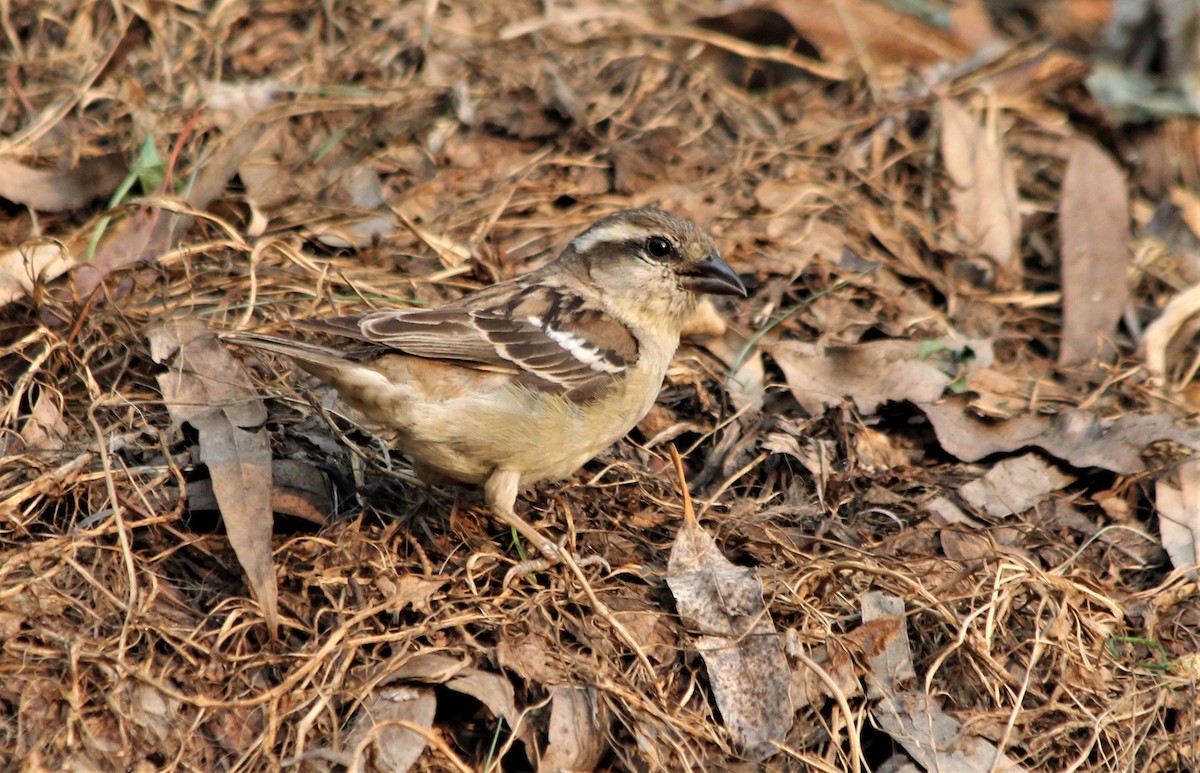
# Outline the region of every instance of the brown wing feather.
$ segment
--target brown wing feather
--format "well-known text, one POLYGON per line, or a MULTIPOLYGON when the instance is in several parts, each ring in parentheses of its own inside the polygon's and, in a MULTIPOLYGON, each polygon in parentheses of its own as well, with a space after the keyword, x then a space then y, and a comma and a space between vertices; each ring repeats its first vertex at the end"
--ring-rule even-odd
POLYGON ((523 283, 499 293, 496 286, 437 309, 385 310, 305 324, 306 328, 359 340, 368 344, 367 359, 395 350, 413 356, 451 361, 475 369, 515 374, 517 382, 533 390, 561 394, 578 403, 595 399, 637 359, 638 343, 627 327, 588 300, 557 287, 523 283))

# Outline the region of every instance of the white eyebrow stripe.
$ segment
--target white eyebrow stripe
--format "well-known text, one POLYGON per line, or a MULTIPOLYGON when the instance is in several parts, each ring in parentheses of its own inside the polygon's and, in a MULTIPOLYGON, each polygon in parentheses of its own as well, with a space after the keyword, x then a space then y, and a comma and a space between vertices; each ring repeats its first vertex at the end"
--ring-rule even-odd
POLYGON ((609 242, 619 243, 645 237, 647 233, 645 228, 622 222, 618 222, 607 225, 591 228, 573 239, 570 245, 577 253, 586 253, 599 244, 609 242))
POLYGON ((623 366, 615 364, 608 360, 600 350, 585 339, 567 332, 554 329, 546 325, 542 319, 531 314, 526 318, 529 323, 542 331, 576 359, 595 370, 614 374, 624 371, 623 366))

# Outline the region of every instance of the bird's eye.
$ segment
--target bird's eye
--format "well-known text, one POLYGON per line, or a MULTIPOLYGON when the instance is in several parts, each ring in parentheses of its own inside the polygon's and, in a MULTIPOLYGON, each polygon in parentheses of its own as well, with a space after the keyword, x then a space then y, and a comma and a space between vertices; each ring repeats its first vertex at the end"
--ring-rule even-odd
POLYGON ((673 248, 670 242, 664 238, 659 236, 649 237, 646 243, 646 250, 652 257, 661 258, 668 256, 673 252, 673 248))

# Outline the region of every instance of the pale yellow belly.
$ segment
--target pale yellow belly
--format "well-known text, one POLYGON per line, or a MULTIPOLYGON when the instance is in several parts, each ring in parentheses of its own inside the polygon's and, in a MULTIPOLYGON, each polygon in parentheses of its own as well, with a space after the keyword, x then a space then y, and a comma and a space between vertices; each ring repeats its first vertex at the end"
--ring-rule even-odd
POLYGON ((363 414, 376 431, 426 469, 463 483, 482 484, 497 468, 520 472, 522 488, 540 480, 564 478, 623 436, 650 410, 661 385, 662 373, 631 372, 629 378, 593 403, 581 405, 516 386, 504 374, 485 374, 449 365, 422 384, 412 380, 412 358, 398 357, 389 372, 389 385, 359 391, 339 389, 344 399, 363 414))

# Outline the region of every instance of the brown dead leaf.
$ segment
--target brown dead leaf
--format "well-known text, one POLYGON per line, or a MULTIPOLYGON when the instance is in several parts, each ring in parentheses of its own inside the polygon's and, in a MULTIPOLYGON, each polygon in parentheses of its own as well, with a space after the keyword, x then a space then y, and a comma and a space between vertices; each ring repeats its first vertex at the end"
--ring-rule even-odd
POLYGON ((1183 393, 1192 377, 1190 370, 1185 376, 1186 380, 1178 383, 1167 381, 1176 368, 1172 355, 1179 350, 1176 338, 1187 340, 1190 322, 1200 313, 1200 284, 1196 284, 1176 294, 1166 305, 1159 316, 1146 328, 1141 347, 1146 366, 1153 383, 1175 393, 1183 393))
POLYGON ((870 710, 880 729, 887 734, 926 770, 942 773, 1024 773, 1025 769, 986 740, 967 733, 966 728, 942 709, 931 697, 916 691, 907 691, 888 695, 870 710))
POLYGON ((1063 473, 1034 454, 1030 453, 1002 460, 995 465, 981 478, 970 482, 960 488, 960 493, 964 500, 977 510, 994 517, 1005 517, 1026 511, 1053 493, 1075 481, 1075 476, 1063 473))
POLYGON ((802 665, 795 667, 790 675, 789 692, 795 708, 799 711, 808 706, 814 705, 818 706, 827 698, 835 697, 835 691, 847 698, 863 695, 863 691, 854 662, 845 648, 840 646, 830 637, 827 644, 814 647, 808 658, 825 673, 828 682, 812 669, 802 665))
POLYGON ((1117 351, 1113 338, 1129 297, 1132 256, 1130 245, 1128 192, 1124 174, 1115 161, 1092 140, 1076 136, 1071 142, 1063 186, 1059 222, 1062 244, 1063 331, 1058 361, 1061 365, 1096 359, 1110 363, 1117 351))
POLYGON ((931 65, 941 61, 958 62, 970 55, 971 49, 961 44, 944 31, 880 3, 863 0, 777 0, 773 5, 821 55, 822 60, 838 62, 861 61, 863 56, 879 66, 891 65, 904 71, 931 65))
POLYGON ((161 742, 171 738, 171 725, 179 717, 180 701, 165 695, 154 687, 144 683, 135 683, 130 704, 130 713, 139 726, 146 729, 161 742))
POLYGON ((707 349, 732 369, 726 379, 726 389, 736 411, 754 413, 758 412, 763 406, 766 394, 766 373, 761 348, 755 344, 748 349, 745 336, 733 330, 726 330, 721 337, 706 342, 707 349))
POLYGON ((707 339, 720 337, 726 333, 727 325, 709 297, 703 297, 690 318, 684 322, 680 332, 681 338, 707 339))
POLYGON ((1094 467, 1122 474, 1134 474, 1147 469, 1141 455, 1150 444, 1162 441, 1173 441, 1200 452, 1200 428, 1181 426, 1170 416, 1162 414, 1126 414, 1112 420, 1103 420, 1085 410, 1065 410, 1056 417, 1028 414, 1001 421, 983 420, 970 413, 969 398, 957 396, 919 406, 931 423, 943 449, 963 461, 975 462, 996 453, 1012 452, 1025 447, 1037 447, 1079 469, 1094 467))
MULTIPOLYGON (((60 395, 43 388, 38 392, 28 416, 23 417, 24 421, 20 431, 20 448, 25 451, 42 450, 57 450, 62 448, 65 440, 69 435, 69 429, 63 418, 63 408, 60 395)), ((11 453, 4 442, 0 442, 0 453, 11 453)))
POLYGON ((951 196, 956 212, 956 228, 960 239, 994 261, 997 272, 997 283, 1002 290, 1019 286, 1022 270, 1018 252, 1021 224, 1015 174, 1007 156, 1007 149, 1000 128, 999 107, 993 106, 988 110, 986 123, 980 123, 955 101, 945 98, 939 101, 942 113, 941 140, 944 165, 954 186, 951 196))
POLYGON ((613 169, 613 187, 622 194, 642 193, 670 177, 667 171, 668 166, 677 154, 681 136, 680 130, 673 126, 665 126, 647 131, 628 141, 614 146, 609 154, 613 169))
POLYGON ((387 595, 389 600, 388 611, 399 612, 410 606, 415 612, 425 612, 429 610, 431 597, 450 580, 443 577, 428 577, 415 574, 404 574, 395 581, 385 576, 378 577, 376 582, 387 595))
POLYGON ((865 471, 876 473, 896 468, 908 466, 914 462, 909 451, 901 447, 887 434, 866 426, 859 428, 854 440, 856 457, 865 471))
POLYGON ((365 248, 394 231, 399 223, 397 217, 386 205, 378 172, 367 162, 349 163, 339 169, 329 169, 326 173, 326 191, 323 198, 327 207, 331 201, 347 200, 354 214, 338 219, 335 225, 317 227, 314 231, 317 239, 326 245, 337 248, 365 248))
MULTIPOLYGON (((298 517, 320 526, 328 523, 328 515, 333 509, 333 499, 329 481, 324 472, 307 463, 296 460, 274 459, 272 463, 271 511, 275 513, 298 517)), ((189 508, 193 510, 219 510, 210 479, 190 482, 187 489, 189 508)))
MULTIPOLYGON (((105 233, 92 259, 84 263, 86 244, 82 241, 72 244, 70 250, 74 264, 82 264, 75 276, 75 293, 82 298, 89 295, 109 273, 121 267, 143 261, 155 261, 174 244, 193 222, 193 216, 179 214, 158 206, 140 207, 127 217, 114 223, 105 233)), ((243 158, 255 145, 265 127, 251 125, 238 135, 213 142, 216 148, 196 171, 185 197, 187 205, 194 210, 203 210, 223 191, 243 158)))
POLYGON ((123 153, 109 153, 104 155, 82 158, 74 168, 53 170, 31 168, 15 160, 0 158, 0 197, 36 210, 55 212, 77 209, 95 199, 110 196, 122 182, 128 170, 123 153))
POLYGON ((762 585, 750 568, 735 566, 722 555, 714 540, 696 522, 679 457, 673 454, 684 497, 685 521, 672 546, 666 578, 681 617, 692 630, 704 632, 695 637, 695 646, 705 664, 715 701, 736 745, 747 759, 760 762, 776 754, 792 725, 794 713, 789 694, 787 659, 762 595, 762 585))
POLYGON ((62 245, 57 243, 40 243, 19 246, 0 253, 0 308, 28 294, 38 281, 48 281, 66 272, 76 265, 76 261, 62 245))
POLYGON ((495 717, 504 719, 514 737, 524 742, 529 749, 533 749, 532 728, 523 719, 525 713, 517 711, 513 684, 500 674, 475 668, 467 660, 437 651, 428 651, 413 655, 406 653, 379 667, 382 683, 393 685, 409 682, 444 685, 448 689, 470 696, 485 706, 495 717))
POLYGON ((271 452, 266 434, 261 427, 268 415, 248 376, 226 348, 202 323, 194 320, 175 320, 150 329, 147 334, 153 359, 161 364, 170 362, 167 370, 156 378, 175 425, 189 424, 199 433, 200 459, 209 470, 213 489, 229 539, 260 604, 273 637, 278 624, 276 579, 271 554, 271 452))
POLYGON ((415 654, 403 653, 380 667, 387 673, 387 683, 416 682, 435 684, 444 683, 470 667, 470 662, 463 658, 454 656, 441 651, 421 651, 415 654))
POLYGON ((964 530, 960 528, 940 529, 938 535, 943 552, 947 557, 960 562, 970 564, 989 557, 994 557, 997 552, 993 544, 986 535, 975 531, 964 530))
POLYGON ((586 771, 595 769, 607 748, 606 740, 610 721, 609 714, 594 687, 559 684, 550 688, 551 710, 548 732, 548 744, 538 763, 538 771, 586 771))
POLYGON ((641 649, 653 663, 669 663, 677 660, 680 647, 676 627, 664 611, 660 602, 652 596, 647 588, 634 586, 598 595, 604 604, 609 607, 615 619, 623 625, 638 642, 641 649))
POLYGON ((916 679, 916 672, 913 664, 906 621, 904 601, 896 596, 876 591, 865 593, 862 602, 862 613, 863 625, 844 638, 843 644, 852 642, 865 658, 870 669, 867 694, 869 699, 877 699, 895 692, 903 683, 916 679))
MULTIPOLYGON (((1024 383, 1001 372, 990 368, 980 368, 969 372, 966 381, 966 390, 971 396, 970 406, 981 415, 996 418, 1008 419, 1026 413, 1030 407, 1030 396, 1038 385, 1024 383)), ((1037 391, 1039 398, 1043 400, 1048 399, 1045 394, 1037 391)))
POLYGON ((500 674, 485 671, 471 667, 464 669, 445 682, 446 687, 460 693, 473 697, 489 709, 495 717, 502 718, 506 721, 513 735, 519 738, 527 737, 532 729, 523 721, 524 712, 518 712, 515 703, 515 694, 512 684, 500 674))
POLYGON ((953 380, 953 370, 948 371, 933 358, 921 359, 921 343, 907 340, 881 340, 847 347, 829 347, 822 352, 812 345, 788 341, 771 346, 768 351, 779 365, 795 398, 810 415, 820 414, 825 408, 840 405, 848 395, 860 413, 871 414, 886 402, 905 401, 928 403, 938 399, 953 380))
POLYGON ((352 717, 349 731, 343 740, 342 749, 351 756, 348 769, 357 773, 362 773, 368 770, 390 773, 404 773, 412 768, 427 745, 427 739, 418 732, 392 723, 407 723, 431 732, 437 704, 436 696, 432 687, 388 686, 379 689, 363 701, 352 717))
POLYGON ((562 683, 568 681, 568 674, 562 667, 555 656, 556 646, 546 634, 530 632, 517 634, 507 627, 501 631, 501 637, 496 646, 496 657, 498 665, 503 669, 514 673, 527 682, 535 684, 549 684, 562 683))

